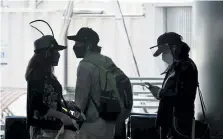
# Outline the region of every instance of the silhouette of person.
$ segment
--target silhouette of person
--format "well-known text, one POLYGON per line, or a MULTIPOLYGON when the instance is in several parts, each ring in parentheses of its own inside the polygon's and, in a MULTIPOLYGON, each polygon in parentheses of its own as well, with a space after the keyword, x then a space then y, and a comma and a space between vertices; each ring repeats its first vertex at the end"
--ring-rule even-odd
POLYGON ((61 102, 62 92, 62 87, 53 72, 54 66, 57 66, 59 61, 60 56, 59 51, 67 48, 64 46, 58 45, 57 41, 55 40, 53 36, 49 35, 45 35, 38 39, 34 43, 34 48, 35 46, 34 54, 30 60, 27 68, 25 76, 27 83, 27 128, 30 132, 30 139, 36 139, 40 137, 44 138, 45 137, 55 138, 56 134, 63 124, 66 125, 70 125, 72 122, 69 116, 61 112, 62 110, 61 102))
POLYGON ((153 47, 158 47, 158 50, 154 54, 154 58, 162 54, 162 60, 168 64, 169 66, 164 73, 165 73, 165 77, 161 88, 151 85, 149 88, 152 93, 157 95, 156 98, 160 100, 157 116, 156 126, 160 129, 161 139, 167 139, 168 134, 172 134, 175 138, 179 139, 187 137, 191 138, 192 120, 194 117, 194 103, 196 95, 196 92, 198 84, 198 73, 197 68, 194 62, 189 58, 189 54, 190 48, 186 43, 182 41, 182 37, 178 34, 173 32, 165 33, 158 37, 157 42, 158 45, 153 47), (177 120, 178 125, 172 123, 174 118, 175 120, 173 121, 177 120), (176 130, 176 126, 180 128, 176 130))
MULTIPOLYGON (((99 68, 95 65, 89 62, 81 60, 78 66, 77 73, 77 78, 75 90, 75 101, 77 105, 86 115, 86 120, 81 127, 77 139, 113 139, 115 131, 115 122, 108 122, 99 117, 99 113, 96 106, 92 101, 94 98, 95 103, 99 103, 101 89, 100 84, 100 72, 99 68), (90 92, 92 99, 88 96, 90 92)), ((102 48, 98 46, 99 38, 98 34, 91 28, 83 27, 78 31, 76 35, 66 37, 70 40, 76 41, 73 48, 75 54, 77 58, 85 58, 89 56, 95 56, 100 60, 106 57, 107 61, 113 63, 111 59, 107 57, 100 54, 102 48)))

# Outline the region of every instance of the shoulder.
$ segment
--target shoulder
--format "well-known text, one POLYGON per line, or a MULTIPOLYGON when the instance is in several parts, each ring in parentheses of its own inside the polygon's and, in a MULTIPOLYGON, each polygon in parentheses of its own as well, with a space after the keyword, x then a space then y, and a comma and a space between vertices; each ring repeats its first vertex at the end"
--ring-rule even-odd
POLYGON ((28 80, 27 82, 29 89, 36 88, 42 88, 43 87, 45 83, 43 79, 39 80, 41 79, 31 79, 33 80, 28 80))
POLYGON ((95 55, 91 55, 86 58, 87 59, 82 59, 79 64, 78 68, 81 69, 87 69, 91 70, 96 68, 96 69, 100 68, 98 67, 101 63, 102 64, 108 63, 106 64, 114 63, 111 58, 110 58, 107 56, 100 54, 93 54, 95 55), (92 61, 88 59, 92 58, 93 59, 92 62, 90 62, 92 61))
POLYGON ((88 61, 83 59, 84 60, 81 60, 78 66, 78 72, 80 70, 84 70, 91 71, 95 69, 96 67, 97 66, 92 63, 88 61))
POLYGON ((28 87, 27 85, 27 93, 31 95, 32 93, 32 97, 34 94, 34 96, 38 94, 40 93, 38 92, 44 92, 44 81, 43 80, 39 80, 31 79, 33 80, 28 80, 27 83, 28 87))
POLYGON ((116 65, 110 57, 106 56, 104 56, 106 60, 106 64, 110 67, 118 67, 116 65))
POLYGON ((77 70, 77 74, 78 78, 85 78, 87 79, 88 77, 92 77, 93 75, 98 74, 100 70, 99 67, 98 67, 92 63, 88 61, 84 60, 81 60, 78 66, 77 70))
POLYGON ((26 81, 28 82, 26 83, 31 84, 36 84, 36 85, 40 84, 44 84, 44 79, 30 79, 26 81))
POLYGON ((197 68, 196 64, 192 61, 194 60, 189 59, 188 60, 180 62, 177 67, 179 68, 177 68, 180 72, 194 74, 192 73, 196 74, 195 73, 197 74, 198 70, 197 72, 197 68))

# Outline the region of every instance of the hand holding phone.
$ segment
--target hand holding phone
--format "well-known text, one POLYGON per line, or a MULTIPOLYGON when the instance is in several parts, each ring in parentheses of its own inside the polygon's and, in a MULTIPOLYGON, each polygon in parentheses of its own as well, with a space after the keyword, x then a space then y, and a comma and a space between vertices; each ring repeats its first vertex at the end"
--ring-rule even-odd
POLYGON ((161 88, 157 86, 155 86, 148 82, 145 82, 143 86, 147 87, 151 92, 154 97, 158 99, 159 98, 158 93, 161 88))
POLYGON ((143 82, 145 83, 141 86, 145 86, 146 88, 150 89, 153 85, 147 82, 143 82))
POLYGON ((153 86, 152 84, 148 82, 144 82, 144 84, 148 86, 149 88, 153 86))

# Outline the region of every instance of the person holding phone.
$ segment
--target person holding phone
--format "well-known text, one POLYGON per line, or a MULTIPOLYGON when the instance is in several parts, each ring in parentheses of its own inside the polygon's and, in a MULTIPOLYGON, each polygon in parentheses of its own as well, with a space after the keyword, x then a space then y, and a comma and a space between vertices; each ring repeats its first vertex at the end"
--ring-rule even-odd
POLYGON ((58 45, 57 41, 55 40, 53 36, 49 35, 45 35, 35 41, 34 44, 35 47, 34 54, 30 60, 26 71, 25 78, 27 82, 27 130, 29 130, 29 135, 30 139, 35 139, 47 137, 54 139, 62 125, 67 126, 72 125, 72 121, 70 117, 62 112, 62 105, 61 101, 62 95, 62 87, 58 80, 53 72, 53 67, 57 66, 59 61, 60 56, 59 51, 67 48, 64 46, 58 45))
POLYGON ((194 103, 196 95, 196 92, 198 84, 198 73, 197 68, 193 60, 189 58, 189 54, 190 48, 186 43, 182 41, 182 37, 178 34, 173 32, 165 33, 158 37, 157 41, 158 45, 150 48, 158 47, 158 50, 153 54, 154 58, 162 54, 162 60, 169 65, 165 72, 165 77, 161 88, 157 86, 152 85, 149 83, 145 83, 149 89, 156 98, 160 100, 159 105, 157 116, 156 125, 160 130, 160 135, 161 139, 167 139, 170 134, 175 138, 180 139, 191 136, 192 126, 192 121, 194 118, 194 103), (183 128, 181 133, 175 131, 175 124, 173 124, 173 117, 180 120, 178 123, 183 123, 183 128))
POLYGON ((159 93, 161 89, 160 87, 152 85, 151 83, 147 82, 145 82, 143 86, 144 86, 149 89, 154 97, 159 100, 159 93))

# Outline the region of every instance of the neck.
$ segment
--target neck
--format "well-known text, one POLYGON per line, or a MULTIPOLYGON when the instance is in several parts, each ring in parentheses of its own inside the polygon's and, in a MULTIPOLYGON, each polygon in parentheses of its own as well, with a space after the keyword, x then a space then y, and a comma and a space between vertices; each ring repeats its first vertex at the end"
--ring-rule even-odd
POLYGON ((84 57, 88 56, 92 54, 98 54, 98 52, 90 51, 88 51, 86 52, 84 57))
POLYGON ((48 67, 43 67, 43 68, 44 75, 48 75, 46 76, 52 75, 52 67, 50 66, 46 66, 48 67))
POLYGON ((177 62, 184 61, 188 59, 189 57, 187 55, 186 57, 182 57, 175 60, 177 62))

